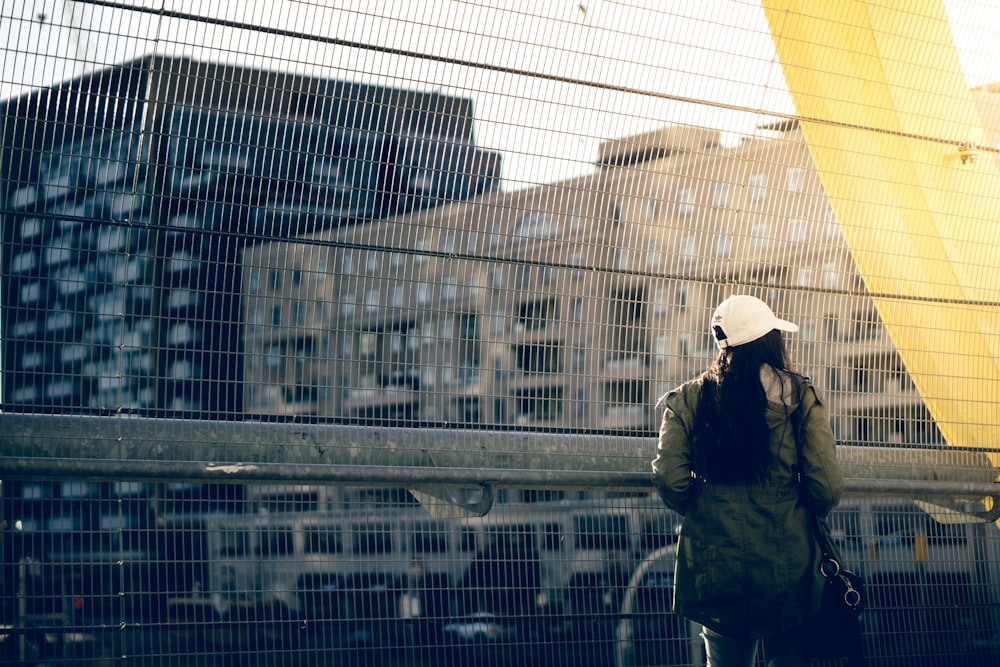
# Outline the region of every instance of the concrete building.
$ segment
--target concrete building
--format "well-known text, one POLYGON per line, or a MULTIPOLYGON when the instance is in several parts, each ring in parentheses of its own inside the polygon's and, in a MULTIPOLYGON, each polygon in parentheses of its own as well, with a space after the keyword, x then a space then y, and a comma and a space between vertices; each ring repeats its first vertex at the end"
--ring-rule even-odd
POLYGON ((374 220, 488 192, 499 187, 499 156, 475 147, 471 101, 459 98, 171 58, 149 56, 0 104, 0 199, 3 221, 3 410, 30 412, 136 413, 233 419, 242 417, 242 349, 237 259, 244 244, 374 220))
MULTIPOLYGON (((595 174, 529 190, 494 194, 422 212, 247 248, 243 255, 247 413, 261 417, 334 419, 355 423, 431 424, 461 427, 544 428, 596 431, 652 431, 658 427, 657 396, 703 369, 716 352, 706 326, 714 306, 731 292, 754 292, 802 327, 790 340, 797 367, 813 378, 828 402, 837 436, 845 442, 937 442, 941 437, 889 339, 850 256, 797 123, 788 121, 761 128, 760 136, 726 148, 714 132, 680 126, 604 144, 595 174)), ((987 119, 988 111, 992 96, 978 92, 987 119)))

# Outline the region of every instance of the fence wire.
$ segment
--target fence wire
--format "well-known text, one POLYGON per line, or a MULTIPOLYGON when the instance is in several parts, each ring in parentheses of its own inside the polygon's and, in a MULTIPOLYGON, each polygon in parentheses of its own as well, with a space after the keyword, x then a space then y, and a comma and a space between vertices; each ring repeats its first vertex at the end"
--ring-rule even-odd
POLYGON ((892 3, 686 2, 228 2, 12 1, 0 9, 0 522, 0 664, 435 665, 477 660, 499 665, 701 665, 698 633, 670 611, 677 518, 647 488, 662 394, 705 368, 716 353, 707 325, 715 305, 734 292, 758 295, 801 329, 788 340, 797 369, 812 378, 829 411, 851 494, 833 516, 835 538, 872 593, 863 623, 874 665, 993 665, 1000 656, 1000 538, 997 534, 999 241, 996 235, 1000 102, 995 8, 963 0, 925 3, 917 10, 892 3))

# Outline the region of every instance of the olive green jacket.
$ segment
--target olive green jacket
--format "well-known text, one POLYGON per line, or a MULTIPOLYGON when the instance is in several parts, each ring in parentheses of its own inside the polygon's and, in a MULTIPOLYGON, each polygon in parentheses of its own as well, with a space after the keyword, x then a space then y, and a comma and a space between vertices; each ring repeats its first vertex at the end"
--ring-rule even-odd
POLYGON ((774 463, 766 480, 752 484, 725 485, 713 483, 696 476, 692 468, 692 429, 702 386, 700 378, 688 382, 663 397, 665 408, 652 475, 662 500, 671 508, 684 515, 675 570, 674 611, 725 636, 749 638, 769 636, 798 626, 819 610, 823 579, 818 570, 819 556, 812 527, 815 515, 824 516, 838 503, 843 491, 843 478, 835 455, 835 442, 826 410, 807 378, 762 366, 761 377, 768 395, 767 419, 771 429, 771 445, 774 463), (797 479, 796 426, 802 436, 802 470, 806 477, 801 491, 797 479))

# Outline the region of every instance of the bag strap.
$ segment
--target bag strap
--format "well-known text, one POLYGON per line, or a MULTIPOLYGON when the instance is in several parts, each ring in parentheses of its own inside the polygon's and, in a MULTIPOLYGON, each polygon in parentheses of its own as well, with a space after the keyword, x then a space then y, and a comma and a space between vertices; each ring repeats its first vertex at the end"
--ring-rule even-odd
MULTIPOLYGON (((814 536, 821 550, 822 556, 820 567, 821 571, 827 578, 840 575, 841 565, 841 557, 830 536, 829 527, 825 519, 816 514, 806 503, 806 508, 813 517, 812 525, 814 536)), ((792 413, 791 418, 794 439, 796 447, 796 479, 801 496, 807 481, 803 463, 802 410, 803 398, 807 390, 805 381, 801 381, 797 383, 798 393, 798 403, 792 413)))
MULTIPOLYGON (((855 587, 852 581, 845 573, 841 564, 842 558, 831 537, 826 519, 819 516, 807 505, 806 509, 813 516, 812 527, 815 538, 821 552, 821 558, 819 568, 828 583, 839 578, 843 582, 844 588, 843 599, 845 604, 854 611, 860 610, 863 600, 861 591, 855 587)), ((791 416, 794 430, 794 438, 796 445, 796 455, 797 479, 799 486, 800 495, 806 483, 806 477, 802 463, 803 459, 802 453, 801 420, 802 398, 804 392, 800 383, 799 402, 791 416)))

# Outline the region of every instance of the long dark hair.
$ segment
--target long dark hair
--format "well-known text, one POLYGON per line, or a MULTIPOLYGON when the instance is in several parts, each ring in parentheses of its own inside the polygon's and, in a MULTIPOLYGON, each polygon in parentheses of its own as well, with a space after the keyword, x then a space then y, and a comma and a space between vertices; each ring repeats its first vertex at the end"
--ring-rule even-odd
POLYGON ((745 344, 721 350, 707 370, 701 375, 702 393, 697 412, 697 425, 693 446, 693 463, 695 472, 708 480, 723 483, 750 483, 763 479, 771 463, 770 432, 766 419, 767 396, 760 379, 761 366, 767 364, 778 370, 792 370, 781 332, 773 330, 762 337, 745 344))

